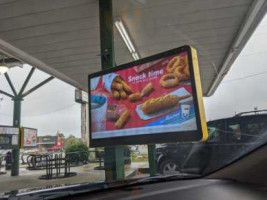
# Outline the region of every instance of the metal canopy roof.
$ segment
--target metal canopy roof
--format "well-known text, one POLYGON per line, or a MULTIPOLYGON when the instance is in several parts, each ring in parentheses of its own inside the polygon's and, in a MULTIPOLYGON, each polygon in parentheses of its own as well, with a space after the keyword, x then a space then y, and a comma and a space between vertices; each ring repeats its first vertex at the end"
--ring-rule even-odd
MULTIPOLYGON (((211 95, 254 30, 266 11, 266 0, 225 0, 221 1, 213 0, 113 0, 114 17, 122 19, 126 25, 133 41, 140 55, 144 57, 186 44, 193 45, 199 51, 200 69, 204 95, 211 95)), ((24 61, 78 88, 87 90, 87 74, 100 70, 100 48, 98 6, 97 0, 14 0, 0 0, 0 48, 6 53, 24 61)), ((134 60, 117 31, 114 29, 116 64, 120 64, 134 60)))

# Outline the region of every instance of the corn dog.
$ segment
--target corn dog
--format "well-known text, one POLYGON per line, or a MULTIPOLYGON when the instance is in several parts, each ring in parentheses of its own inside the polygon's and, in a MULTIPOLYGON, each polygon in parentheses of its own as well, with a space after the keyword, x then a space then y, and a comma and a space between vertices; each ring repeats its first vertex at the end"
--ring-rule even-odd
POLYGON ((115 127, 117 129, 121 129, 127 121, 130 116, 130 112, 127 110, 125 110, 121 115, 117 121, 116 120, 115 127))
POLYGON ((163 110, 174 107, 178 105, 179 105, 179 100, 180 100, 178 96, 174 95, 167 95, 160 97, 156 98, 152 98, 148 100, 142 104, 142 111, 146 114, 150 114, 158 112, 162 110, 163 110))

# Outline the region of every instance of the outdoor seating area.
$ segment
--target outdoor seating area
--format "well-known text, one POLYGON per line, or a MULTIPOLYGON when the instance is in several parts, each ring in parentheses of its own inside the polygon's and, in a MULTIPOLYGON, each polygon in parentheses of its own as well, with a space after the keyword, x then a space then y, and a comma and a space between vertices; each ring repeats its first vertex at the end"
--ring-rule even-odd
MULTIPOLYGON (((52 185, 56 185, 61 184, 64 178, 64 183, 69 184, 73 184, 86 182, 90 182, 101 181, 105 180, 105 174, 102 172, 105 170, 104 163, 104 153, 103 149, 98 151, 80 152, 76 152, 67 154, 63 153, 32 154, 22 154, 20 161, 20 177, 10 177, 11 170, 5 170, 5 161, 3 164, 1 171, 5 172, 0 176, 0 193, 5 191, 9 188, 8 184, 12 184, 14 189, 27 188, 31 188, 36 187, 37 184, 40 187, 46 187, 52 185)), ((149 175, 148 172, 143 172, 139 169, 148 168, 148 162, 137 162, 133 161, 130 163, 125 163, 125 178, 140 177, 146 177, 149 175)))

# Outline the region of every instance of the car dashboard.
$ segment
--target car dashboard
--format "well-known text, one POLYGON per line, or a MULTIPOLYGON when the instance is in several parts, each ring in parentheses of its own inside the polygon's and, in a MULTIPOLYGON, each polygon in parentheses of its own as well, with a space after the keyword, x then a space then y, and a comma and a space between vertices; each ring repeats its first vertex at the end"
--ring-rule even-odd
POLYGON ((267 200, 267 193, 264 188, 258 187, 251 185, 246 184, 242 184, 228 180, 220 180, 198 179, 193 180, 186 180, 166 182, 140 185, 124 187, 116 189, 95 192, 91 193, 87 193, 74 196, 65 197, 61 199, 67 199, 84 200, 88 199, 107 200, 155 200, 159 199, 170 200, 235 200, 267 200))

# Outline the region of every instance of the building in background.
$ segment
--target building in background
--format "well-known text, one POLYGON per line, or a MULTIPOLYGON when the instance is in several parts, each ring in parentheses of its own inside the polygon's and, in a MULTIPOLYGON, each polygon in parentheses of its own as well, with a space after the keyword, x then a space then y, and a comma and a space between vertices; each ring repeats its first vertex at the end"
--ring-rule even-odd
POLYGON ((40 152, 55 151, 61 151, 62 149, 64 137, 64 134, 58 131, 56 134, 56 136, 49 135, 43 136, 39 136, 37 140, 38 142, 38 147, 40 152))

